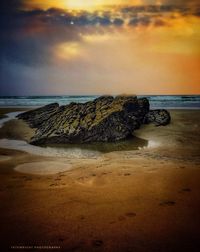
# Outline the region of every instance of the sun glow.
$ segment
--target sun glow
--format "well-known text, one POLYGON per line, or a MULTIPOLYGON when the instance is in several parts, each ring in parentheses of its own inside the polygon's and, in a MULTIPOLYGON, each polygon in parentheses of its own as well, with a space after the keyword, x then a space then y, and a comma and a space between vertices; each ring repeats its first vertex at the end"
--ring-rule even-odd
POLYGON ((66 0, 66 6, 71 9, 93 9, 98 6, 99 7, 103 5, 104 3, 105 5, 105 1, 99 0, 94 1, 92 0, 66 0))
POLYGON ((63 43, 56 46, 55 50, 55 54, 58 59, 63 60, 71 60, 75 58, 80 57, 82 52, 81 48, 79 44, 75 42, 70 42, 66 43, 63 43))
POLYGON ((26 0, 22 0, 22 9, 27 10, 35 9, 40 8, 46 10, 50 8, 59 8, 63 9, 80 10, 84 10, 93 11, 97 9, 101 9, 105 7, 106 6, 121 5, 125 5, 129 4, 134 5, 142 4, 142 0, 55 0, 47 0, 43 1, 39 0, 32 0, 28 1, 26 0))
POLYGON ((86 10, 92 10, 102 8, 106 6, 112 5, 125 5, 129 4, 136 5, 142 4, 142 1, 140 0, 65 0, 65 4, 67 8, 73 9, 86 10))

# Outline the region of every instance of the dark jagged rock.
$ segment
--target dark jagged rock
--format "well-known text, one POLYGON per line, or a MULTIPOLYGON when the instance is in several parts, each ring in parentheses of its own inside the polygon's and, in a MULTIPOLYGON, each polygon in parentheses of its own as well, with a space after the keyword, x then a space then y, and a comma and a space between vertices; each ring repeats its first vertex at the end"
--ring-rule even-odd
MULTIPOLYGON (((115 141, 125 139, 132 135, 134 130, 139 128, 144 121, 145 120, 150 122, 150 115, 148 118, 149 110, 149 103, 148 99, 144 98, 139 99, 135 96, 118 96, 114 98, 111 96, 103 96, 92 101, 84 103, 72 103, 68 105, 59 107, 58 103, 51 104, 35 110, 29 111, 19 115, 18 118, 27 122, 29 126, 36 129, 35 136, 31 139, 31 143, 36 145, 60 143, 74 143, 115 141)), ((157 115, 157 121, 159 121, 159 117, 157 115)))
POLYGON ((28 122, 29 126, 32 128, 39 128, 41 124, 48 120, 49 119, 57 112, 59 108, 59 104, 57 103, 53 103, 48 105, 47 105, 37 109, 25 112, 25 113, 20 114, 17 116, 19 119, 23 119, 24 121, 28 122))
POLYGON ((171 119, 170 115, 168 111, 163 109, 159 109, 161 110, 152 110, 147 113, 144 118, 144 123, 153 123, 157 126, 162 126, 166 125, 170 123, 171 119))

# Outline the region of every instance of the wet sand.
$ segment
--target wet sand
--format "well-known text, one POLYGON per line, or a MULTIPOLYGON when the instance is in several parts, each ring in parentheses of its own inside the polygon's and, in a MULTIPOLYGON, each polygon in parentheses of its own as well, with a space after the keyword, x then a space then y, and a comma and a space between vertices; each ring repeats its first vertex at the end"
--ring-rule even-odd
MULTIPOLYGON (((150 147, 137 150, 105 153, 95 158, 87 158, 71 159, 63 157, 53 157, 41 156, 16 150, 0 149, 0 195, 1 203, 0 207, 1 225, 0 236, 2 251, 8 251, 11 246, 24 245, 55 246, 55 251, 115 251, 137 251, 199 251, 200 245, 199 237, 200 233, 200 157, 199 153, 200 147, 200 110, 175 110, 171 111, 172 123, 164 127, 156 127, 152 125, 145 126, 136 132, 136 136, 150 141, 150 147), (47 171, 53 163, 71 166, 71 170, 62 171, 55 174, 34 175, 16 171, 15 168, 20 165, 24 166, 32 164, 44 164, 46 161, 47 171)), ((24 126, 20 125, 20 133, 16 138, 21 140, 24 126)), ((17 251, 31 251, 26 249, 17 251)), ((13 126, 17 121, 12 121, 13 126)), ((47 251, 53 251, 50 247, 47 251)), ((26 132, 26 137, 30 135, 26 132)))

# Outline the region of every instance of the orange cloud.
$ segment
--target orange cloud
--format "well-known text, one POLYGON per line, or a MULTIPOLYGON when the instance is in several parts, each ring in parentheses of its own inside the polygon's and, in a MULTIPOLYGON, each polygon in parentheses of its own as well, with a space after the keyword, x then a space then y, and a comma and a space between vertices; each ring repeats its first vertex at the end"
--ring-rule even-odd
POLYGON ((34 0, 26 1, 24 0, 23 3, 24 8, 27 9, 39 8, 44 9, 53 8, 72 9, 83 9, 85 10, 98 8, 102 6, 109 5, 135 5, 142 4, 142 1, 140 0, 83 0, 56 0, 58 1, 52 0, 47 0, 43 1, 39 0, 34 0))

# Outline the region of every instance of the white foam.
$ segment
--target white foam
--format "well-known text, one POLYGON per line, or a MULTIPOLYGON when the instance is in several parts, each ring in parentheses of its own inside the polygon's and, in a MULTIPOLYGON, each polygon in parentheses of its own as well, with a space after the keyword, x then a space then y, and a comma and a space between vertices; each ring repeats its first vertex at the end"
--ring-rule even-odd
POLYGON ((6 118, 2 118, 0 121, 0 129, 4 124, 5 123, 11 120, 16 119, 16 116, 21 113, 22 113, 22 111, 20 112, 11 112, 6 114, 7 117, 6 118))
POLYGON ((160 146, 159 142, 153 141, 154 140, 149 140, 148 143, 147 148, 156 148, 160 146))
POLYGON ((139 150, 151 148, 156 148, 160 146, 160 143, 152 140, 148 140, 148 145, 143 147, 139 147, 139 150))

